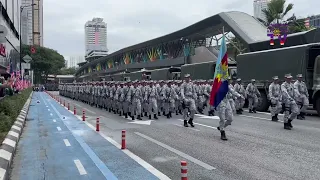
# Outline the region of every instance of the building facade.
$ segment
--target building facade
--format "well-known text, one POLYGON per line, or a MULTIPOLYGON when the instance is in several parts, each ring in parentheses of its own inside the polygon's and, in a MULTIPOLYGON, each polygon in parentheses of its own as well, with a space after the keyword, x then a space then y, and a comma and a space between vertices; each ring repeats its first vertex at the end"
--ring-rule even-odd
POLYGON ((19 0, 0 0, 0 29, 1 29, 7 32, 6 34, 1 33, 0 42, 0 74, 2 75, 6 74, 6 71, 9 67, 15 71, 20 60, 20 47, 19 36, 20 12, 19 7, 20 9, 21 1, 19 0), (11 67, 10 65, 10 61, 12 65, 11 67))
POLYGON ((103 51, 107 52, 108 51, 107 46, 107 25, 103 20, 102 18, 94 18, 90 21, 87 21, 85 25, 85 53, 86 55, 91 52, 94 51, 103 51))
POLYGON ((66 61, 66 67, 69 68, 77 68, 79 67, 78 64, 84 62, 85 62, 85 60, 84 56, 67 56, 65 57, 66 61))
POLYGON ((266 21, 266 18, 263 12, 264 11, 262 10, 267 8, 267 4, 271 1, 269 0, 254 0, 253 4, 254 10, 254 17, 257 18, 262 19, 260 20, 266 21))
POLYGON ((38 45, 43 46, 43 0, 21 0, 21 4, 23 8, 22 15, 22 41, 24 44, 31 45, 38 45), (29 5, 34 4, 34 7, 29 5))
POLYGON ((312 16, 306 19, 310 20, 309 21, 309 25, 312 27, 316 28, 320 28, 320 15, 316 15, 312 16))

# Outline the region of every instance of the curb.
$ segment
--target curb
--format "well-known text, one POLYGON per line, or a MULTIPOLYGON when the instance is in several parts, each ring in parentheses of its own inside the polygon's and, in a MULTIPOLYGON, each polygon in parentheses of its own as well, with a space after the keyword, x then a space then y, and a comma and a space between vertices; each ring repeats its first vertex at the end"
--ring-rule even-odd
POLYGON ((5 180, 9 178, 8 175, 9 170, 13 159, 13 156, 17 147, 20 136, 25 123, 25 120, 27 116, 33 92, 32 91, 30 95, 19 114, 16 120, 12 126, 6 137, 2 143, 0 147, 0 180, 5 180))

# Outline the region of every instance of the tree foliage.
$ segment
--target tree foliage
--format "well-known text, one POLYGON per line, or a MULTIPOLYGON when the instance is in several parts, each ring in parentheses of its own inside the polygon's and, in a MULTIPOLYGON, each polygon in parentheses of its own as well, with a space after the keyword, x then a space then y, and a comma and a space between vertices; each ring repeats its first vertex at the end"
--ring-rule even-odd
POLYGON ((77 69, 75 67, 71 67, 69 68, 62 68, 59 72, 58 74, 61 75, 74 75, 76 73, 77 69))
POLYGON ((276 21, 278 24, 287 14, 289 14, 287 13, 293 9, 293 5, 294 4, 290 3, 286 6, 285 7, 286 0, 272 0, 267 4, 267 8, 263 10, 262 10, 265 16, 266 16, 266 20, 268 25, 273 22, 276 21))
POLYGON ((63 56, 56 51, 52 49, 44 47, 38 46, 32 46, 34 47, 36 51, 35 53, 31 53, 31 46, 27 45, 23 45, 22 48, 22 56, 29 55, 32 59, 33 60, 29 63, 31 64, 31 69, 33 69, 34 70, 35 80, 36 83, 43 83, 43 80, 46 80, 41 78, 42 76, 46 77, 50 74, 56 75, 62 67, 66 66, 65 65, 65 61, 63 56))

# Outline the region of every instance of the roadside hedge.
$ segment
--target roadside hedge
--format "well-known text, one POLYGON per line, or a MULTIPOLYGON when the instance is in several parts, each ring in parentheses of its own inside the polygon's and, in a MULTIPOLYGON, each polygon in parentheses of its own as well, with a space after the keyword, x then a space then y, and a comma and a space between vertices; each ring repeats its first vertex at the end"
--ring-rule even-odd
POLYGON ((20 94, 16 94, 12 96, 7 96, 0 100, 0 141, 2 142, 4 138, 5 137, 18 116, 25 103, 29 97, 31 92, 32 92, 32 88, 30 88, 23 90, 20 94))

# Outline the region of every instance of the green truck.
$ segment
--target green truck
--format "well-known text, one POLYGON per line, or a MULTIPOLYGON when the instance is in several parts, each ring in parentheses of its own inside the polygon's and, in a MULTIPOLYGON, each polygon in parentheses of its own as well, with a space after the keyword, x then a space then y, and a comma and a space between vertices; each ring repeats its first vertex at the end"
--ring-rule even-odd
POLYGON ((284 75, 290 73, 295 77, 298 74, 302 74, 308 89, 310 105, 320 114, 320 43, 314 43, 310 44, 307 44, 261 51, 246 53, 237 56, 237 76, 242 79, 245 84, 248 84, 251 79, 256 79, 256 83, 261 95, 257 110, 262 111, 267 111, 269 107, 268 94, 268 88, 272 80, 272 76, 279 76, 280 79, 284 79, 284 75))

